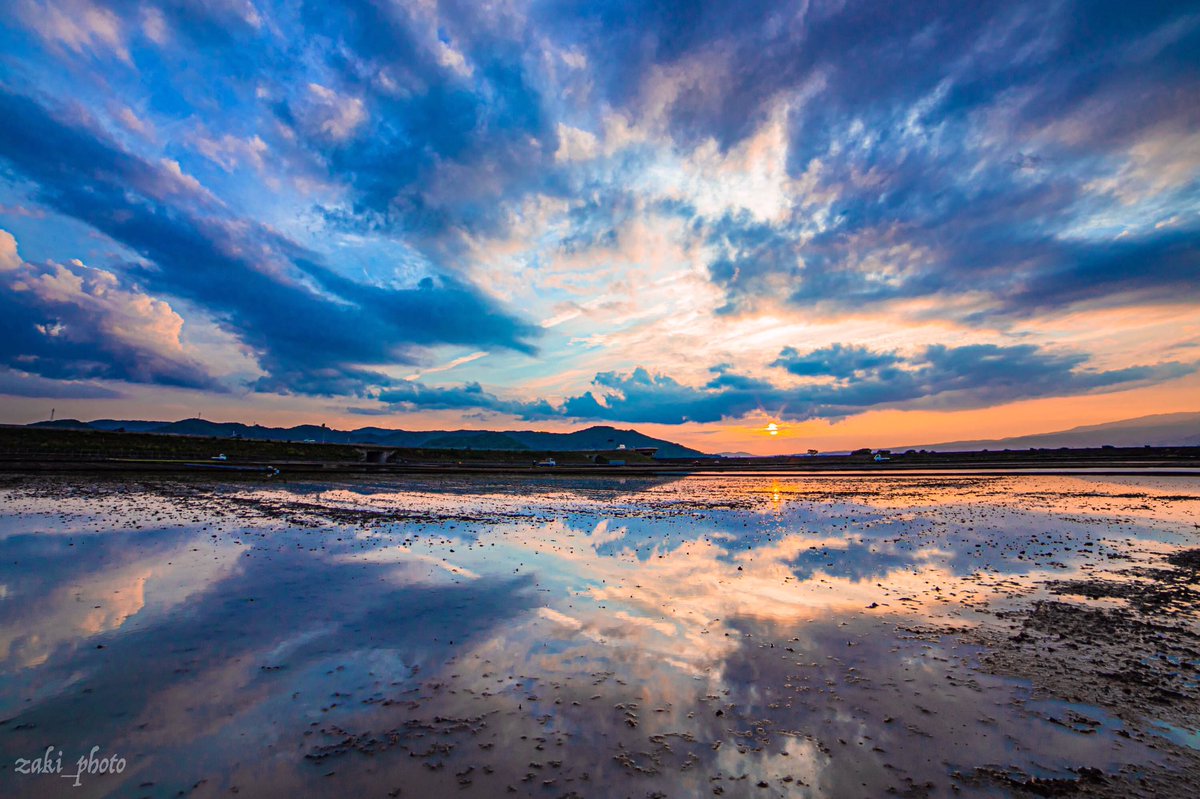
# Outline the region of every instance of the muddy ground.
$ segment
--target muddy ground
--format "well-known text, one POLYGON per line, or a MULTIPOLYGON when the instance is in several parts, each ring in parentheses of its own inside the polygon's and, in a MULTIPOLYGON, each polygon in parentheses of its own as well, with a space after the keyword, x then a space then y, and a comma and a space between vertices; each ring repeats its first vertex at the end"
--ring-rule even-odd
POLYGON ((348 796, 1200 796, 1200 526, 1200 483, 1192 479, 1029 477, 872 479, 484 480, 293 482, 138 479, 10 478, 0 483, 6 512, 0 517, 0 790, 16 796, 348 796), (16 759, 51 745, 72 753, 92 742, 123 753, 132 768, 80 786, 15 773, 16 759))

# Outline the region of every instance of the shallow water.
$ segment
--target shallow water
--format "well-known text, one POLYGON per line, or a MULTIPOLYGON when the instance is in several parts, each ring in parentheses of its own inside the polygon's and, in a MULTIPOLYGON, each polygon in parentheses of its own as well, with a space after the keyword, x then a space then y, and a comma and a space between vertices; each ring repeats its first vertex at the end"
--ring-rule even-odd
MULTIPOLYGON (((1196 659, 1167 654, 1186 682, 1175 707, 1081 702, 991 663, 989 650, 1011 634, 1009 615, 1049 595, 1056 581, 1127 578, 1130 568, 1158 566, 1169 554, 1200 545, 1200 478, 1030 477, 691 477, 676 479, 464 479, 306 483, 56 479, 13 481, 0 489, 0 795, 33 796, 496 796, 915 796, 1008 795, 1023 781, 1053 779, 1086 785, 1093 768, 1108 783, 1185 765, 1196 739, 1196 659), (93 747, 125 759, 122 773, 64 778, 93 747), (37 757, 62 751, 62 774, 16 774, 17 759, 37 757)), ((1179 629, 1195 630, 1186 583, 1165 612, 1179 629)), ((1056 596, 1056 600, 1123 612, 1127 598, 1056 596)))

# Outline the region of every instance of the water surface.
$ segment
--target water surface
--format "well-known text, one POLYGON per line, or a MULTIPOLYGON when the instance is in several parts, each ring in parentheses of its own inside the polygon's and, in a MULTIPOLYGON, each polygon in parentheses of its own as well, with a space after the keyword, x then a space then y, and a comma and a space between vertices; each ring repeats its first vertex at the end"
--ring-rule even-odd
POLYGON ((1155 775, 1190 775, 1199 720, 1191 572, 1171 570, 1168 557, 1199 546, 1200 479, 1041 476, 906 477, 688 477, 679 479, 447 479, 289 483, 74 479, 13 480, 0 488, 0 796, 1001 796, 1048 786, 1103 793, 1155 775), (1143 623, 1114 585, 1168 585, 1153 613, 1164 644, 1115 654, 1079 642, 1083 633, 1045 617, 1050 611, 1143 623), (78 785, 57 775, 15 773, 16 759, 63 751, 63 773, 75 773, 75 759, 99 745, 98 755, 120 754, 122 774, 84 775, 78 785), (1063 663, 1081 673, 1171 675, 1112 698, 1072 687, 1063 663))

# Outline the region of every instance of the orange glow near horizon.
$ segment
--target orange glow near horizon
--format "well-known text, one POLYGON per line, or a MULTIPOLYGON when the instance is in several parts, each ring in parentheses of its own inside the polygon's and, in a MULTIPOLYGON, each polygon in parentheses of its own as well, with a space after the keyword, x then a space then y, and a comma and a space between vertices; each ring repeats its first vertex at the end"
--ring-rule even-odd
POLYGON ((49 418, 52 406, 58 419, 75 418, 87 421, 102 418, 175 420, 194 417, 199 411, 206 419, 285 427, 303 424, 321 424, 340 429, 374 426, 413 430, 448 430, 463 429, 573 431, 600 423, 638 431, 710 453, 741 452, 758 455, 848 451, 862 447, 897 448, 964 440, 992 439, 1051 432, 1157 414, 1200 411, 1200 375, 1193 375, 1160 385, 1128 391, 1074 397, 1037 399, 972 410, 872 410, 837 421, 817 419, 787 423, 763 412, 739 420, 675 425, 625 422, 547 421, 530 422, 498 415, 468 417, 453 411, 367 416, 352 413, 325 400, 272 396, 256 396, 254 411, 249 411, 242 396, 216 397, 178 389, 155 388, 144 396, 125 399, 82 400, 7 398, 0 412, 0 423, 25 424, 49 418))
MULTIPOLYGON (((1200 133, 1194 113, 1195 67, 1178 53, 1200 51, 1197 3, 1168 3, 1125 19, 1087 5, 1043 15, 1042 4, 875 4, 869 19, 845 2, 811 13, 745 14, 737 3, 709 3, 681 36, 676 15, 641 11, 599 16, 586 4, 544 4, 450 19, 438 3, 371 3, 372 14, 294 14, 291 5, 217 16, 236 27, 237 47, 224 47, 206 32, 218 18, 153 11, 161 2, 14 0, 0 22, 8 58, 22 77, 0 87, 0 171, 0 425, 69 419, 166 423, 195 418, 287 429, 303 425, 416 432, 595 431, 596 447, 630 429, 707 454, 800 455, 872 449, 1023 448, 997 441, 1200 408, 1200 299, 1195 242, 1200 235, 1200 133)), ((1111 434, 1113 445, 1147 437, 1111 434)))

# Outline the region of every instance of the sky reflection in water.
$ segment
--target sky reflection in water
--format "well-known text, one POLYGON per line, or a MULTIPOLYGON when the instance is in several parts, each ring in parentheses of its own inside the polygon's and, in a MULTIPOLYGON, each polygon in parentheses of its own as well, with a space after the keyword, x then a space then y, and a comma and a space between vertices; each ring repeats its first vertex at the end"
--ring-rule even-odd
POLYGON ((5 488, 0 529, 0 701, 4 795, 226 796, 351 795, 498 795, 512 785, 520 795, 725 795, 875 795, 891 789, 936 795, 990 792, 961 778, 980 766, 1015 767, 1030 775, 1061 776, 1082 765, 1109 770, 1158 758, 1144 743, 1116 734, 1124 725, 1101 710, 1033 697, 1026 684, 977 670, 978 649, 946 631, 992 622, 992 610, 1043 581, 1188 542, 1200 498, 1197 481, 1029 477, 876 481, 760 478, 603 481, 477 481, 309 484, 169 484, 166 490, 54 482, 5 488), (12 773, 13 760, 56 746, 69 762, 96 744, 127 759, 127 771, 83 782, 12 773))

